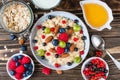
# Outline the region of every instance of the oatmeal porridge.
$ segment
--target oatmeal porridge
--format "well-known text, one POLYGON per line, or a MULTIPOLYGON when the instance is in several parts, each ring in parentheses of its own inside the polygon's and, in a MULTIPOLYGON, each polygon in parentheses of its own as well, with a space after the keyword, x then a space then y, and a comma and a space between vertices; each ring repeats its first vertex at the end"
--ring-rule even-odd
POLYGON ((15 2, 17 3, 13 3, 6 7, 3 11, 2 16, 3 22, 6 28, 11 31, 14 32, 20 32, 26 29, 27 29, 27 28, 29 25, 31 20, 31 16, 29 8, 23 4, 18 2, 19 3, 15 2))
POLYGON ((68 18, 60 16, 55 16, 49 15, 47 20, 46 20, 37 26, 36 25, 37 29, 36 34, 34 40, 33 38, 33 43, 36 45, 33 47, 36 52, 36 55, 40 57, 43 60, 47 60, 49 63, 57 68, 63 65, 67 65, 70 66, 74 63, 80 63, 82 58, 81 57, 81 56, 84 52, 84 42, 85 36, 83 34, 82 27, 77 23, 80 21, 76 20, 68 19, 68 18))

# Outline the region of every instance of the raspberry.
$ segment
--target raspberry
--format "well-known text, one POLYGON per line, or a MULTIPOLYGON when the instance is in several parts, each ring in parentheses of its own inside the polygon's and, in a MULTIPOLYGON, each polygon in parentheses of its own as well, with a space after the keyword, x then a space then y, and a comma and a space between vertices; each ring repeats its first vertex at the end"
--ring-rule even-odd
POLYGON ((75 38, 73 39, 76 43, 79 39, 75 37, 75 38))
POLYGON ((83 55, 84 53, 84 51, 80 51, 80 55, 83 55))
POLYGON ((21 74, 22 73, 26 72, 25 71, 25 69, 23 65, 20 65, 20 66, 16 68, 16 72, 21 74))
POLYGON ((41 39, 45 39, 45 35, 40 36, 43 38, 41 39))
POLYGON ((40 25, 38 25, 37 28, 40 29, 43 27, 40 25))
POLYGON ((49 29, 53 32, 55 31, 55 28, 53 27, 49 29))
POLYGON ((12 60, 11 60, 9 64, 9 69, 11 70, 16 68, 16 62, 12 60))
POLYGON ((62 20, 62 24, 66 24, 66 21, 64 20, 62 20))
POLYGON ((68 34, 64 32, 65 33, 61 33, 58 38, 60 40, 67 42, 68 40, 68 34))
POLYGON ((45 54, 48 56, 50 56, 50 53, 48 52, 45 54))
POLYGON ((83 30, 80 30, 80 34, 83 34, 83 30))
POLYGON ((61 66, 60 64, 56 63, 55 64, 56 69, 57 68, 61 66))
POLYGON ((97 57, 101 57, 103 53, 101 51, 97 50, 95 53, 97 57))
POLYGON ((22 79, 23 78, 22 74, 15 74, 15 78, 18 79, 22 79))
POLYGON ((38 49, 38 46, 34 46, 33 49, 36 50, 38 49))
POLYGON ((60 54, 64 53, 64 48, 58 47, 57 48, 57 54, 62 55, 60 54))
POLYGON ((30 58, 25 56, 24 58, 23 56, 22 63, 25 64, 30 63, 31 59, 30 61, 30 58))
POLYGON ((42 69, 42 73, 46 74, 44 75, 49 75, 51 71, 49 68, 45 67, 42 69))

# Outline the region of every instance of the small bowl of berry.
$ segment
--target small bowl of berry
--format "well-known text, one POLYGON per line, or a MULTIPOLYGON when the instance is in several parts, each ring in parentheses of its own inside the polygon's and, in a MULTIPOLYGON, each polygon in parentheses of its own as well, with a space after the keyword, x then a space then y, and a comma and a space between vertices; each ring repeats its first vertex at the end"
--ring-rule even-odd
POLYGON ((15 80, 25 80, 31 77, 34 71, 34 65, 33 61, 28 55, 24 54, 21 52, 16 54, 15 54, 9 58, 9 59, 6 66, 7 72, 11 78, 13 78, 15 80))
POLYGON ((106 80, 106 78, 107 78, 109 73, 109 69, 108 65, 102 58, 96 57, 92 57, 88 59, 83 63, 83 64, 81 68, 81 71, 82 75, 85 80, 106 80))

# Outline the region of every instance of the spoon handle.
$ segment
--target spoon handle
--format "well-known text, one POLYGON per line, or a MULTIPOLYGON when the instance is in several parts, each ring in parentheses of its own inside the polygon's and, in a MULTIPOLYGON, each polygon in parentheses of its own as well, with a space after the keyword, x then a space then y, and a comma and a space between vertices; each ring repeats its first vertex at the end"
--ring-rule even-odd
POLYGON ((119 62, 111 55, 109 51, 105 50, 106 52, 113 61, 115 65, 116 65, 119 70, 120 70, 120 62, 119 62))

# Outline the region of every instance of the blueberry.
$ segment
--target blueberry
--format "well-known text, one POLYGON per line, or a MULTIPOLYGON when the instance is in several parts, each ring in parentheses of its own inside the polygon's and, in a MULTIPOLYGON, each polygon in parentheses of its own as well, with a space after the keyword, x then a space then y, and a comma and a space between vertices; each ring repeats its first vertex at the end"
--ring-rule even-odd
POLYGON ((12 76, 15 75, 15 71, 13 70, 11 70, 10 73, 12 76))
POLYGON ((48 19, 51 19, 55 17, 51 15, 48 15, 48 19))
POLYGON ((97 71, 97 69, 98 71, 97 66, 93 65, 92 67, 92 71, 97 71))
POLYGON ((100 72, 104 72, 104 68, 100 67, 99 70, 100 72))
POLYGON ((16 37, 14 34, 10 34, 10 40, 14 40, 16 37))
POLYGON ((82 40, 86 40, 88 38, 86 36, 82 36, 81 38, 82 40))
POLYGON ((67 26, 66 29, 68 30, 72 27, 69 26, 67 26))
POLYGON ((24 67, 27 68, 29 67, 29 64, 24 64, 24 67))
POLYGON ((69 48, 65 48, 65 53, 69 52, 69 48))
POLYGON ((66 44, 67 49, 68 48, 72 45, 68 42, 67 44, 66 44))
POLYGON ((80 20, 76 19, 75 18, 74 23, 78 23, 79 21, 80 20))
POLYGON ((25 56, 22 55, 18 55, 18 59, 21 59, 25 56))
POLYGON ((14 56, 13 59, 14 61, 18 61, 18 56, 14 56))
POLYGON ((75 46, 74 51, 78 51, 78 48, 76 47, 75 46))
POLYGON ((27 75, 31 75, 32 74, 32 70, 28 70, 24 73, 27 75))
POLYGON ((44 42, 41 44, 44 46, 46 46, 46 43, 44 42))
POLYGON ((86 68, 87 68, 93 65, 92 62, 90 62, 84 66, 86 66, 86 68))
POLYGON ((72 62, 67 62, 67 65, 70 66, 72 65, 72 62))
POLYGON ((28 75, 25 73, 23 73, 23 77, 27 77, 28 75))
POLYGON ((33 43, 37 43, 38 41, 34 39, 32 41, 33 43))
POLYGON ((16 65, 17 67, 20 66, 20 62, 16 62, 16 65))
POLYGON ((27 49, 27 46, 23 46, 25 45, 21 46, 21 50, 24 51, 28 50, 27 49))
POLYGON ((45 59, 45 56, 41 56, 41 59, 45 59))
POLYGON ((104 69, 104 73, 107 73, 109 71, 106 69, 104 69))
POLYGON ((55 54, 55 57, 58 58, 59 56, 59 54, 55 54))
POLYGON ((52 42, 53 45, 56 46, 60 43, 59 42, 57 39, 54 39, 52 42))
POLYGON ((65 29, 64 28, 60 28, 59 31, 61 33, 65 32, 65 29))
POLYGON ((45 30, 46 27, 44 26, 43 25, 42 30, 45 30))

